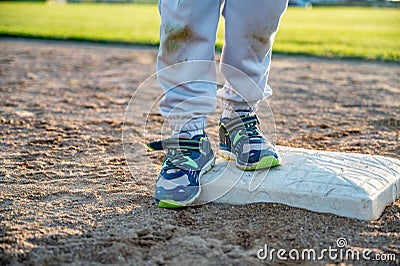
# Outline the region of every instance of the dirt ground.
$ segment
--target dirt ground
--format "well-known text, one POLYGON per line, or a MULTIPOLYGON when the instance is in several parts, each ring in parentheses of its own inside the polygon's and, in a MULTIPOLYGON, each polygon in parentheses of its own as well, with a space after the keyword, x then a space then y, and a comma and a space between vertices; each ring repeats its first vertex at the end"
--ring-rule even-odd
MULTIPOLYGON (((379 220, 370 222, 317 213, 273 203, 260 203, 241 206, 209 204, 178 210, 158 209, 153 203, 153 187, 157 172, 152 164, 147 163, 145 156, 152 156, 161 164, 162 154, 147 155, 139 144, 136 160, 131 173, 124 157, 121 135, 125 109, 135 89, 148 77, 154 73, 156 50, 130 47, 7 39, 0 40, 0 264, 122 264, 150 265, 155 264, 255 265, 265 263, 291 264, 296 262, 284 261, 263 261, 256 258, 257 251, 266 245, 276 249, 322 249, 335 246, 339 237, 346 238, 350 248, 361 251, 370 248, 373 255, 395 253, 400 264, 400 199, 388 206, 379 220)), ((377 154, 400 159, 400 75, 399 64, 278 56, 274 56, 269 82, 275 93, 269 101, 276 121, 276 141, 280 145, 335 151, 377 154)), ((326 258, 318 264, 341 263, 340 259, 326 258)), ((152 90, 147 102, 143 100, 143 107, 151 104, 152 90)), ((132 137, 139 140, 144 137, 139 131, 132 137)), ((365 261, 349 261, 356 264, 373 263, 365 261)), ((157 129, 157 116, 152 126, 157 129)), ((213 136, 215 127, 209 130, 213 136)))

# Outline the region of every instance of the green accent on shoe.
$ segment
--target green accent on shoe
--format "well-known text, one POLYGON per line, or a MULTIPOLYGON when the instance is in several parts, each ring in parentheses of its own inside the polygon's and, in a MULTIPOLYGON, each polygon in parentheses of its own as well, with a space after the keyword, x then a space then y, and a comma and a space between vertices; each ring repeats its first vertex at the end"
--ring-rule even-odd
POLYGON ((183 164, 185 164, 193 167, 194 168, 198 168, 198 164, 192 159, 190 157, 186 157, 187 162, 186 160, 183 164))
POLYGON ((177 201, 170 200, 166 201, 168 200, 160 200, 158 204, 159 209, 160 208, 164 208, 175 209, 185 207, 185 205, 182 205, 176 202, 177 201))
POLYGON ((241 137, 245 136, 242 134, 242 130, 240 130, 235 136, 234 140, 233 141, 233 145, 236 145, 237 141, 239 141, 241 137))
MULTIPOLYGON (((199 139, 201 143, 206 139, 204 137, 200 137, 200 139, 199 139)), ((199 150, 202 154, 203 150, 201 147, 199 150)))
POLYGON ((151 145, 151 143, 147 143, 147 147, 151 150, 154 151, 155 150, 151 145))
POLYGON ((273 156, 266 156, 268 157, 263 157, 257 164, 250 166, 237 165, 238 168, 242 170, 249 171, 257 170, 261 169, 265 169, 273 167, 280 165, 280 162, 273 156))

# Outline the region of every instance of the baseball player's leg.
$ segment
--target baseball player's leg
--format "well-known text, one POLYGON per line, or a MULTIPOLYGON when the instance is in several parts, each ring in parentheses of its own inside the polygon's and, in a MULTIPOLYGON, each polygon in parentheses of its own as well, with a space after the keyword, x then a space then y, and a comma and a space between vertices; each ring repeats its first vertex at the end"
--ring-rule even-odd
POLYGON ((171 127, 175 132, 200 129, 205 127, 207 114, 215 110, 216 104, 216 94, 215 73, 215 64, 208 62, 214 60, 214 55, 216 32, 219 18, 221 1, 215 0, 204 0, 200 1, 186 0, 159 0, 159 11, 161 16, 160 37, 160 47, 157 60, 158 81, 166 93, 160 104, 162 114, 167 117, 171 127), (197 60, 207 60, 207 62, 193 62, 197 60), (212 82, 203 82, 207 80, 212 82))
POLYGON ((159 9, 162 20, 160 30, 160 47, 157 59, 157 78, 165 93, 160 103, 160 111, 167 119, 174 133, 170 139, 149 143, 148 147, 155 150, 166 149, 167 153, 162 169, 156 182, 156 190, 155 201, 159 207, 167 207, 171 208, 185 206, 193 202, 200 195, 200 177, 211 168, 216 159, 204 130, 207 120, 207 114, 213 111, 216 106, 216 91, 214 55, 215 40, 220 11, 220 1, 216 0, 159 0, 159 9))
POLYGON ((250 2, 226 0, 223 12, 225 19, 225 44, 222 55, 221 64, 221 69, 227 80, 225 87, 217 92, 224 105, 224 110, 221 118, 220 129, 220 150, 226 157, 235 158, 238 166, 243 169, 249 170, 269 167, 280 164, 280 158, 274 147, 262 135, 258 127, 259 122, 255 114, 258 102, 272 94, 272 89, 267 85, 273 42, 279 25, 280 19, 287 7, 287 0, 255 0, 250 2), (238 69, 232 72, 232 68, 238 69))

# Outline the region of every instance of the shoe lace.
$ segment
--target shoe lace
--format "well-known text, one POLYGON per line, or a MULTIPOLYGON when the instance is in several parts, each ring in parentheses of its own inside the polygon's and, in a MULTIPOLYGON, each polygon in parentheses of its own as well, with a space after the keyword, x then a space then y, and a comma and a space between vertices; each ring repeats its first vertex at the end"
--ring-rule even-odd
POLYGON ((188 161, 187 157, 190 157, 192 154, 193 153, 189 150, 176 149, 172 149, 168 151, 167 155, 166 166, 165 164, 166 169, 170 169, 183 168, 184 164, 184 163, 188 161))
POLYGON ((220 131, 221 136, 223 134, 226 136, 230 135, 230 132, 235 132, 233 131, 238 130, 236 134, 239 134, 250 141, 253 140, 258 140, 255 142, 258 142, 264 138, 258 126, 259 125, 259 121, 256 115, 252 115, 248 116, 244 116, 235 118, 225 123, 221 123, 220 126, 224 130, 220 131))
POLYGON ((257 121, 253 121, 253 122, 246 123, 245 126, 247 134, 247 136, 249 139, 254 138, 263 138, 262 134, 258 126, 258 122, 257 121))

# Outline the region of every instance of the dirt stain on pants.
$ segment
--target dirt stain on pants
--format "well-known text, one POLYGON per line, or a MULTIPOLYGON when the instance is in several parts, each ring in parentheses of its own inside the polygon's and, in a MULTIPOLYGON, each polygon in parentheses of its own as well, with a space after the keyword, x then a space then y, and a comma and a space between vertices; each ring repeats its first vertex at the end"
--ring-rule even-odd
POLYGON ((176 51, 181 48, 186 43, 193 39, 194 35, 192 31, 188 25, 183 26, 185 27, 176 26, 172 27, 173 26, 166 26, 165 31, 166 38, 163 42, 163 46, 165 51, 170 54, 176 51))
POLYGON ((266 54, 272 45, 277 28, 278 27, 265 27, 261 30, 256 30, 250 31, 250 33, 246 38, 252 50, 261 58, 263 58, 266 54))

